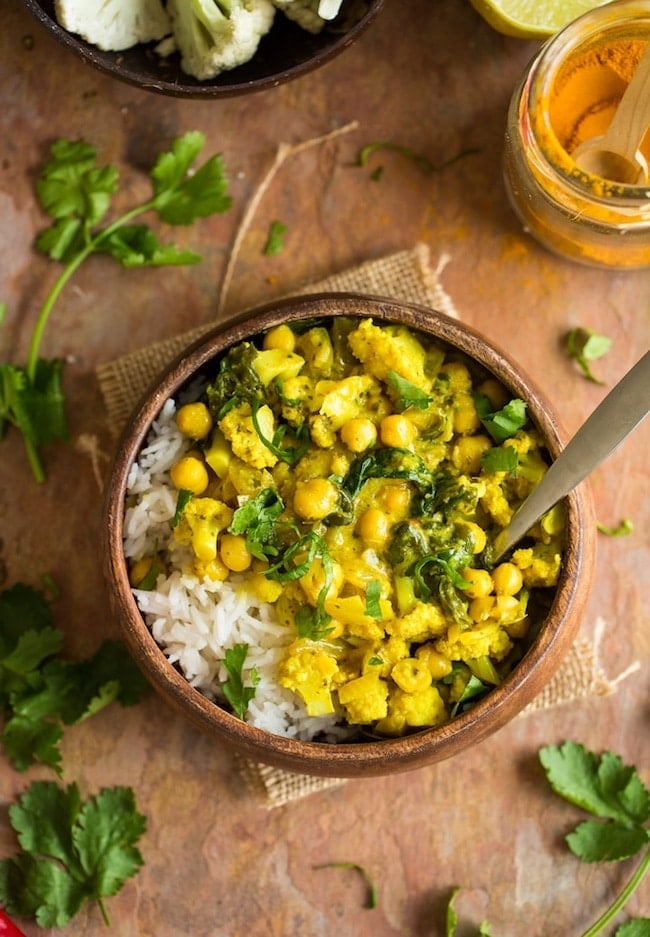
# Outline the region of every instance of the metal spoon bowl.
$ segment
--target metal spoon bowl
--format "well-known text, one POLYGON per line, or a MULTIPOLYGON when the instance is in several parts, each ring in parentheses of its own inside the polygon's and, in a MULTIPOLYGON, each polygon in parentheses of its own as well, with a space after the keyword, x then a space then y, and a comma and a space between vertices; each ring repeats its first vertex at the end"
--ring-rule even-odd
POLYGON ((509 526, 498 535, 493 545, 489 561, 492 566, 507 553, 531 528, 537 520, 574 488, 597 466, 608 457, 650 412, 650 352, 649 350, 607 395, 552 464, 541 481, 516 512, 509 526))

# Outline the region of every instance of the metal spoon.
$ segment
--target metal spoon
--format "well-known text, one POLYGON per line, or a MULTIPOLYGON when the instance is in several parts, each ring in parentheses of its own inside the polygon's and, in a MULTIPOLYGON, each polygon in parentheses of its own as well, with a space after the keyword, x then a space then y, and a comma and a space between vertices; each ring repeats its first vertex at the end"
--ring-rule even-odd
POLYGON ((645 184, 648 180, 648 164, 638 148, 650 124, 650 45, 648 45, 620 101, 610 124, 604 136, 585 141, 573 151, 572 158, 582 169, 606 179, 627 184, 645 184))
POLYGON ((650 412, 650 352, 649 350, 607 395, 551 465, 542 480, 515 513, 509 525, 496 537, 490 562, 495 563, 524 536, 541 516, 575 487, 623 441, 650 412))

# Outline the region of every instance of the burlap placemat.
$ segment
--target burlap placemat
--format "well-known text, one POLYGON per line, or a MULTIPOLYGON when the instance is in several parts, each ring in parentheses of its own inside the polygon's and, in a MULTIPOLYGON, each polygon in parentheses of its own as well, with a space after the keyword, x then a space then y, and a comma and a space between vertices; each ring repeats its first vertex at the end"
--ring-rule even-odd
MULTIPOLYGON (((419 243, 414 248, 367 262, 318 282, 301 286, 292 293, 339 291, 356 291, 420 304, 459 318, 452 300, 442 286, 440 277, 449 259, 443 254, 435 267, 431 267, 428 246, 419 243)), ((215 326, 211 323, 98 366, 96 372, 106 409, 108 426, 116 437, 140 398, 164 367, 194 341, 215 326)), ((599 648, 604 622, 598 621, 594 640, 578 638, 554 677, 539 695, 522 711, 521 716, 586 697, 609 695, 615 691, 617 683, 637 668, 633 665, 613 680, 606 675, 599 661, 599 648)), ((340 786, 345 779, 318 778, 285 771, 237 756, 237 765, 251 792, 269 808, 278 807, 317 791, 340 786)))

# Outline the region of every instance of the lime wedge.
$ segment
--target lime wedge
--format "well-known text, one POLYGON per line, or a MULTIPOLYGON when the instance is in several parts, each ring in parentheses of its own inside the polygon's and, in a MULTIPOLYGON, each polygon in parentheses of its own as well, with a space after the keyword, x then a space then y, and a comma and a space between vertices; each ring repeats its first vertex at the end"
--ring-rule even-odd
POLYGON ((484 19, 496 30, 507 35, 527 39, 544 39, 555 34, 570 22, 587 12, 603 4, 609 0, 470 0, 471 4, 484 19))

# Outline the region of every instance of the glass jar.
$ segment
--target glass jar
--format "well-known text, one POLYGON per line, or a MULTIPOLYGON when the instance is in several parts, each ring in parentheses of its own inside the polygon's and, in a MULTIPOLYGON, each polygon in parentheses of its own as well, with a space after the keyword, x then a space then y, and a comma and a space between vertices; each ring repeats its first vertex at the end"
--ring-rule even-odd
MULTIPOLYGON (((570 154, 584 141, 604 133, 635 68, 650 41, 650 0, 615 0, 576 19, 546 43, 532 61, 512 97, 508 113, 504 160, 504 176, 509 199, 524 228, 548 249, 582 263, 605 268, 641 268, 650 266, 650 184, 627 185, 592 175, 579 167, 570 154)), ((650 164, 650 130, 640 145, 641 153, 650 164)))

